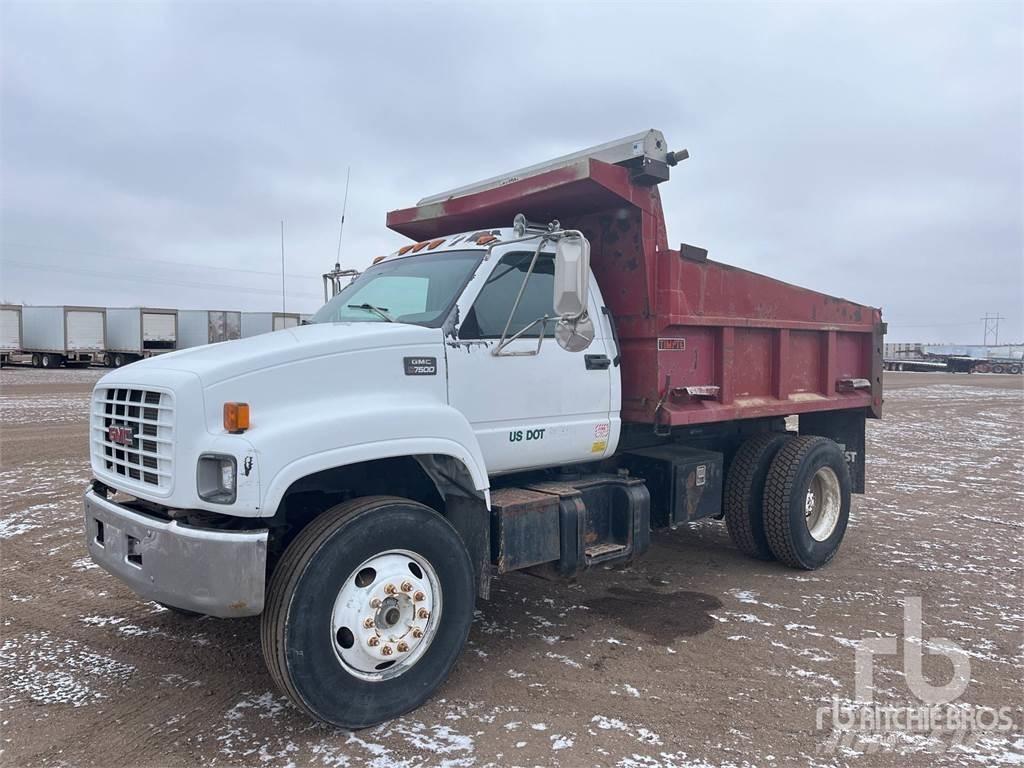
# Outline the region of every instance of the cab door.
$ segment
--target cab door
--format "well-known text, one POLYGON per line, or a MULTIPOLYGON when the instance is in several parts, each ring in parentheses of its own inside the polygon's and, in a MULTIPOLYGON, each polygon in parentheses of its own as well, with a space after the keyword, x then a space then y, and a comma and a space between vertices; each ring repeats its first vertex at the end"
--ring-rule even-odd
MULTIPOLYGON (((507 345, 502 355, 494 355, 533 257, 533 248, 510 248, 492 255, 493 269, 482 269, 465 294, 473 299, 459 308, 462 318, 456 329, 457 337, 446 345, 450 404, 465 415, 474 429, 490 474, 601 459, 606 454, 611 440, 612 377, 619 374, 612 364, 614 354, 592 286, 588 304, 595 321, 595 340, 584 352, 568 352, 554 338, 555 321, 550 320, 542 331, 540 323, 525 332, 523 336, 507 345)), ((507 332, 510 337, 537 319, 553 313, 554 254, 540 254, 507 332)))

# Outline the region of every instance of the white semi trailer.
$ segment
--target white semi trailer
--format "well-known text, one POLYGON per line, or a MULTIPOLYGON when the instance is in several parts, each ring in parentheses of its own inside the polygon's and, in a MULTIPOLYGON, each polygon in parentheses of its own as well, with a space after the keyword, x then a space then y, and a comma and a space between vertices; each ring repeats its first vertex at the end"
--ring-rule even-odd
POLYGON ((287 328, 291 328, 300 325, 300 315, 296 313, 268 312, 244 312, 241 318, 241 337, 246 338, 287 328))
POLYGON ((21 305, 0 305, 0 364, 7 363, 13 355, 19 352, 22 346, 22 320, 21 305))
POLYGON ((178 348, 181 349, 239 339, 241 335, 241 313, 236 311, 202 310, 178 310, 178 348))
POLYGON ((143 358, 175 350, 178 346, 178 311, 173 309, 135 308, 107 308, 107 345, 105 362, 108 367, 119 367, 143 358))
POLYGON ((102 357, 106 348, 106 309, 97 307, 63 306, 23 306, 21 310, 23 343, 22 352, 31 355, 31 362, 36 367, 55 368, 67 363, 88 364, 102 357))

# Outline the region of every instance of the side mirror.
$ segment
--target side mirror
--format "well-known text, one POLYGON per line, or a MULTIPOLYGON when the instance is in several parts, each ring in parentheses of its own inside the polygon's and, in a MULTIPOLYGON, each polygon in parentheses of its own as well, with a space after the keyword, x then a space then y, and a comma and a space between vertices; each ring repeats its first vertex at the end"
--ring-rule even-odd
POLYGON ((553 306, 556 316, 567 319, 576 319, 583 315, 587 308, 587 301, 589 282, 590 245, 588 240, 579 233, 573 233, 561 238, 557 241, 554 269, 554 287, 553 306))

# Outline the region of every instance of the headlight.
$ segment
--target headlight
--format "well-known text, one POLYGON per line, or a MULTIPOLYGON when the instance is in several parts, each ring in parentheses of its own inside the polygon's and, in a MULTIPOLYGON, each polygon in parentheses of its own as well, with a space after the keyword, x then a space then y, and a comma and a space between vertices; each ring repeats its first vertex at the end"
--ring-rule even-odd
POLYGON ((222 504, 232 504, 236 499, 236 488, 237 466, 234 456, 218 454, 202 454, 199 459, 197 471, 197 488, 199 497, 206 501, 222 504))

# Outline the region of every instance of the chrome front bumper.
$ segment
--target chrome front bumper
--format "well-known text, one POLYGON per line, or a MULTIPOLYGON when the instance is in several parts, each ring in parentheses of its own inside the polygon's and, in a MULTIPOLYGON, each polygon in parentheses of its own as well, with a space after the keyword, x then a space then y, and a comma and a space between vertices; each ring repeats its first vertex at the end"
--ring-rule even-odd
POLYGON ((194 527, 148 516, 109 501, 90 489, 84 497, 86 543, 93 561, 126 583, 141 597, 184 609, 224 618, 260 614, 264 604, 268 530, 230 531, 194 527))

